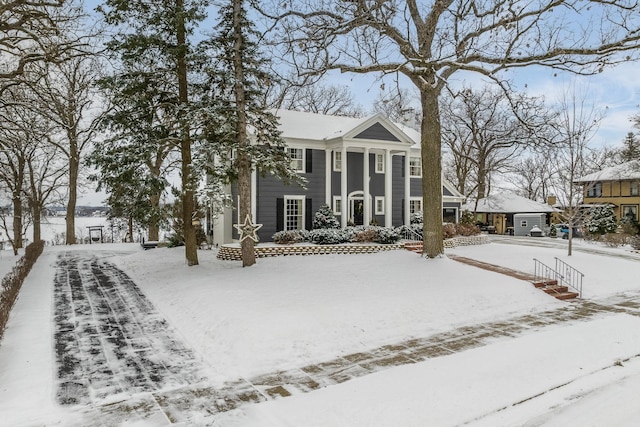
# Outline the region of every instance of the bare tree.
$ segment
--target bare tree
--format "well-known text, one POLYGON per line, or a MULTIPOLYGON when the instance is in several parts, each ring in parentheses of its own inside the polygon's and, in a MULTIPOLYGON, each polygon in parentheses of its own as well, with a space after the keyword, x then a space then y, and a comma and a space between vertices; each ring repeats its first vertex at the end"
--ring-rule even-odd
POLYGON ((602 0, 544 0, 533 3, 515 3, 510 0, 486 0, 470 2, 465 0, 421 1, 415 0, 302 0, 295 2, 275 2, 273 18, 278 20, 276 27, 283 30, 277 36, 286 39, 290 63, 303 73, 316 74, 332 69, 356 73, 403 73, 420 91, 422 115, 422 190, 424 201, 424 254, 428 257, 437 257, 444 253, 442 237, 441 128, 439 98, 451 78, 459 71, 478 73, 508 89, 500 71, 535 65, 582 74, 596 73, 606 66, 638 57, 636 51, 640 43, 640 17, 635 0, 606 1, 602 0))
POLYGON ((490 181, 491 174, 505 173, 513 162, 526 148, 541 144, 543 140, 540 136, 547 122, 545 108, 539 100, 518 94, 511 94, 509 98, 503 91, 494 89, 488 85, 477 90, 466 88, 442 99, 441 105, 442 117, 442 138, 453 158, 459 190, 464 192, 470 188, 475 190, 477 199, 481 199, 489 195, 490 181))
POLYGON ((315 84, 292 88, 289 89, 287 94, 282 99, 281 104, 277 107, 290 110, 310 112, 327 115, 358 117, 362 115, 362 108, 355 104, 353 96, 348 86, 328 85, 315 84))
POLYGON ((381 90, 377 98, 373 104, 373 111, 377 113, 381 113, 394 122, 403 124, 416 129, 420 129, 420 120, 421 114, 419 110, 416 106, 419 102, 419 98, 411 93, 408 89, 399 87, 398 85, 394 85, 390 90, 381 90))
POLYGON ((37 107, 43 118, 55 126, 56 132, 49 140, 67 160, 67 172, 68 196, 66 214, 66 244, 75 244, 75 214, 81 166, 98 131, 98 126, 104 105, 100 104, 99 93, 94 85, 98 77, 98 65, 92 57, 73 57, 59 64, 47 64, 40 68, 40 78, 32 87, 32 91, 37 97, 37 107))
POLYGON ((520 194, 529 199, 534 200, 547 200, 547 197, 551 195, 550 191, 554 178, 555 180, 556 167, 555 150, 550 148, 545 150, 534 150, 523 158, 511 168, 511 174, 513 177, 513 182, 516 186, 520 194))
POLYGON ((67 26, 79 16, 80 12, 78 8, 72 5, 71 1, 63 0, 26 1, 21 0, 9 0, 0 2, 0 92, 9 87, 20 83, 30 64, 49 62, 59 62, 68 52, 77 50, 79 46, 78 40, 72 40, 68 38, 67 26), (60 36, 65 33, 65 37, 60 36))
POLYGON ((555 124, 558 146, 554 156, 558 162, 557 175, 558 179, 554 181, 554 192, 563 208, 562 219, 567 222, 569 230, 568 255, 572 255, 573 228, 582 218, 583 211, 580 207, 582 195, 582 184, 577 184, 576 180, 598 168, 594 163, 594 157, 590 143, 596 132, 603 117, 603 112, 594 107, 587 92, 573 86, 562 93, 559 103, 559 115, 555 124))

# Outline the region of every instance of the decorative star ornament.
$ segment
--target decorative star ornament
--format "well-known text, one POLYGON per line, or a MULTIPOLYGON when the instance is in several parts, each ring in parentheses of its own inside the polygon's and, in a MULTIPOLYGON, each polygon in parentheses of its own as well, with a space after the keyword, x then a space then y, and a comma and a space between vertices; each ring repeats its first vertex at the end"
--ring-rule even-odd
POLYGON ((234 227, 239 231, 240 235, 240 242, 248 238, 252 239, 254 242, 258 242, 259 239, 257 235, 257 231, 264 225, 262 224, 256 224, 252 223, 251 219, 249 214, 247 214, 243 224, 234 224, 234 227))

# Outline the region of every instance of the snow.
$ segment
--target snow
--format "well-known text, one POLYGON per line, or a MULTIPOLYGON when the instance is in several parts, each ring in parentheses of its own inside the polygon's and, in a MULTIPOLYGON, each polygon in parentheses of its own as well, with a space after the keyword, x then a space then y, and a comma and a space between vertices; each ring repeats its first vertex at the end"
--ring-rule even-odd
POLYGON ((629 180, 640 179, 640 161, 635 160, 629 162, 609 167, 577 179, 576 182, 586 183, 598 181, 608 181, 629 180))
MULTIPOLYGON (((290 256, 259 259, 255 266, 243 269, 239 263, 216 260, 214 251, 199 251, 200 266, 186 267, 183 248, 142 250, 138 244, 99 244, 47 248, 25 282, 0 346, 0 424, 15 426, 52 425, 66 426, 89 425, 165 425, 158 417, 94 421, 82 405, 60 406, 55 402, 56 372, 52 340, 53 307, 52 286, 57 256, 67 250, 104 259, 124 269, 167 322, 167 328, 193 352, 206 377, 206 385, 216 390, 231 382, 294 369, 462 327, 552 311, 570 310, 574 303, 561 302, 534 288, 532 284, 443 258, 429 261, 405 250, 363 255, 290 256)), ((466 424, 475 426, 554 425, 570 426, 635 425, 640 414, 636 400, 640 389, 640 316, 633 310, 604 312, 581 319, 528 329, 513 336, 496 338, 476 347, 406 365, 394 366, 317 390, 256 404, 250 403, 223 413, 194 415, 182 425, 257 426, 442 426, 466 424)), ((502 237, 489 244, 451 249, 446 252, 532 273, 534 257, 551 266, 557 256, 585 274, 584 299, 600 305, 630 299, 640 303, 640 283, 636 280, 640 255, 625 248, 607 248, 575 240, 573 256, 566 256, 566 240, 502 237)), ((128 396, 133 401, 145 398, 145 393, 128 396)))
POLYGON ((558 210, 547 204, 534 201, 523 197, 509 191, 505 191, 498 194, 494 194, 487 197, 483 198, 478 201, 477 208, 475 201, 471 201, 463 205, 462 209, 473 212, 488 213, 531 213, 554 212, 558 210))

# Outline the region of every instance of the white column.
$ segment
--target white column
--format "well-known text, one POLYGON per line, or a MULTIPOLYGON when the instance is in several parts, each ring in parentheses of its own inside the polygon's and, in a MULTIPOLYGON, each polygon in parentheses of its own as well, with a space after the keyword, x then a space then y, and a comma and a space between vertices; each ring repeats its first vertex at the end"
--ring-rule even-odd
POLYGON ((332 169, 331 165, 332 157, 332 152, 330 149, 326 149, 325 152, 325 203, 333 208, 332 204, 331 183, 331 179, 332 169))
POLYGON ((343 145, 341 153, 342 158, 341 161, 341 227, 346 227, 348 220, 348 210, 349 206, 348 202, 347 183, 347 147, 343 145))
POLYGON ((369 225, 371 220, 370 185, 369 156, 369 148, 366 146, 364 150, 363 161, 363 223, 365 226, 369 225))
POLYGON ((410 212, 409 208, 410 204, 410 188, 411 184, 410 165, 410 151, 405 152, 404 167, 405 171, 404 184, 404 216, 403 220, 405 225, 409 225, 410 221, 410 212))
POLYGON ((392 158, 390 150, 385 150, 384 154, 385 156, 385 227, 393 227, 392 216, 392 158))
MULTIPOLYGON (((253 223, 257 223, 257 173, 254 169, 251 174, 251 211, 252 219, 253 223)), ((244 222, 244 218, 240 220, 244 222)))

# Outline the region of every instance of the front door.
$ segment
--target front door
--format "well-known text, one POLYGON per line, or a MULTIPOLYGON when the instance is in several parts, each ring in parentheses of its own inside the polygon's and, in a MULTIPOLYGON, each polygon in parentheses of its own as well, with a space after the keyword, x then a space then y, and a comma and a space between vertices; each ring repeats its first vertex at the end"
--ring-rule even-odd
POLYGON ((363 218, 364 220, 364 204, 362 199, 352 199, 350 204, 351 212, 351 217, 353 221, 354 225, 363 225, 364 223, 363 218))

